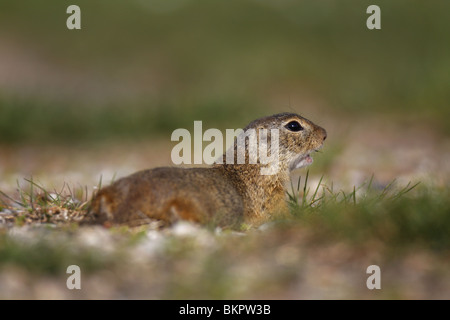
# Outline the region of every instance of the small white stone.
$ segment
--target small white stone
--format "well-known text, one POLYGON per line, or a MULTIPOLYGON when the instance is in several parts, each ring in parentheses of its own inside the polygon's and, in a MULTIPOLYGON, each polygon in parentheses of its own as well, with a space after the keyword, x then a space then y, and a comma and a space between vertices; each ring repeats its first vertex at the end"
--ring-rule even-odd
POLYGON ((130 255, 134 260, 136 262, 143 262, 164 250, 166 243, 166 237, 161 234, 161 232, 153 230, 149 230, 147 234, 146 238, 142 240, 136 245, 130 249, 130 255))
POLYGON ((261 231, 265 231, 271 229, 275 226, 276 223, 274 222, 267 222, 263 224, 258 227, 257 229, 261 231))
POLYGON ((171 230, 171 233, 176 236, 185 237, 192 236, 190 237, 196 236, 200 232, 200 228, 196 225, 192 223, 185 221, 182 221, 175 223, 171 230))

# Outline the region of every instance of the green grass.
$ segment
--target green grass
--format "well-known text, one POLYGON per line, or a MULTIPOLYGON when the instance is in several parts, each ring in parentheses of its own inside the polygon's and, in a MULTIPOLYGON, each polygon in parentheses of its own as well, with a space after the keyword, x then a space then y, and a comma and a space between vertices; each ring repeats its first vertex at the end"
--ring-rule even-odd
POLYGON ((153 2, 146 5, 141 1, 77 1, 82 10, 83 29, 78 32, 68 31, 65 27, 67 2, 54 0, 39 4, 28 1, 3 1, 0 5, 0 30, 7 30, 8 38, 38 62, 61 76, 63 80, 46 82, 47 73, 40 74, 45 85, 30 89, 25 79, 14 88, 7 86, 0 88, 0 143, 80 141, 144 137, 191 125, 194 120, 211 121, 211 126, 239 127, 258 116, 266 115, 272 109, 302 112, 304 103, 358 118, 381 114, 395 116, 397 122, 410 117, 448 134, 450 45, 448 40, 450 3, 443 1, 381 1, 377 4, 382 8, 382 31, 368 31, 365 25, 366 9, 371 1, 299 1, 280 1, 275 4, 268 1, 234 0, 219 4, 206 1, 186 1, 174 10, 157 11, 153 2))
POLYGON ((241 119, 246 117, 248 122, 252 119, 251 112, 259 112, 262 116, 265 112, 256 111, 256 106, 249 103, 244 106, 243 102, 229 101, 208 101, 200 103, 195 108, 191 107, 184 108, 173 104, 164 104, 153 107, 153 102, 139 102, 122 106, 113 104, 91 107, 82 104, 76 105, 72 102, 45 101, 10 98, 3 100, 0 95, 0 144, 7 144, 24 143, 45 144, 58 143, 62 144, 79 142, 92 143, 108 141, 133 140, 149 137, 155 138, 161 135, 169 136, 172 131, 178 128, 192 129, 194 120, 204 120, 204 126, 222 128, 232 125, 239 127, 243 125, 241 119))
POLYGON ((306 228, 313 231, 317 240, 322 241, 347 241, 354 245, 377 243, 389 248, 401 249, 416 248, 420 247, 429 250, 448 250, 450 243, 450 193, 449 188, 435 189, 410 183, 405 186, 398 186, 394 181, 383 189, 374 189, 372 185, 373 177, 366 184, 347 192, 341 191, 337 192, 330 187, 321 184, 322 178, 316 188, 311 189, 308 183, 308 173, 302 187, 300 181, 295 189, 294 185, 289 195, 289 200, 293 220, 298 222, 306 228))
POLYGON ((13 238, 0 231, 0 271, 4 265, 12 265, 19 266, 25 270, 36 274, 65 275, 66 268, 73 263, 78 265, 87 272, 92 272, 103 268, 108 265, 111 266, 112 260, 103 255, 99 255, 97 250, 94 249, 72 250, 71 243, 67 238, 60 239, 56 241, 57 237, 53 237, 54 241, 46 241, 41 232, 40 238, 28 243, 16 238, 12 239, 13 238))

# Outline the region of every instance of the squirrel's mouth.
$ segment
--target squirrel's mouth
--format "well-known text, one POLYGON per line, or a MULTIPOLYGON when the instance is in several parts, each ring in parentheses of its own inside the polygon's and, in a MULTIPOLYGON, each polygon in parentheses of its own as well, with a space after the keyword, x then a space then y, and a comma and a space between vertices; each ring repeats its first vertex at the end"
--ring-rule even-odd
POLYGON ((294 159, 291 163, 290 168, 292 170, 298 169, 309 165, 313 163, 313 159, 310 154, 309 152, 308 154, 304 155, 300 155, 294 159))

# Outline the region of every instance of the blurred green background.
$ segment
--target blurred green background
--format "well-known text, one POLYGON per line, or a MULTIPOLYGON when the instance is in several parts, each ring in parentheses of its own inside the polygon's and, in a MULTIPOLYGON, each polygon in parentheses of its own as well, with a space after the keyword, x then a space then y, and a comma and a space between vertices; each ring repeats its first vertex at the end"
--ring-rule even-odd
POLYGON ((450 134, 450 1, 350 1, 232 0, 224 1, 202 0, 106 0, 64 1, 0 0, 0 144, 30 143, 101 142, 110 139, 144 139, 167 134, 179 127, 191 127, 194 120, 208 121, 208 126, 222 128, 241 127, 254 118, 278 111, 294 111, 308 115, 304 110, 312 109, 317 115, 326 114, 346 120, 383 115, 420 122, 445 135, 450 134), (66 25, 66 7, 75 3, 81 7, 81 30, 67 30, 66 25), (381 9, 381 30, 367 30, 367 6, 377 4, 381 9))

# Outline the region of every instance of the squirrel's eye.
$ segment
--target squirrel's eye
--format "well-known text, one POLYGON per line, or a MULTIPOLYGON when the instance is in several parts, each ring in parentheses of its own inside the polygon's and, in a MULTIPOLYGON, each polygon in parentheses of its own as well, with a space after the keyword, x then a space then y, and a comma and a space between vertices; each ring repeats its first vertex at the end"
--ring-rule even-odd
POLYGON ((289 130, 295 132, 297 132, 303 130, 303 127, 299 124, 300 123, 296 121, 292 121, 288 123, 285 127, 289 130))

